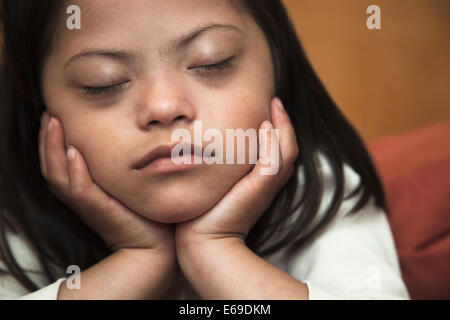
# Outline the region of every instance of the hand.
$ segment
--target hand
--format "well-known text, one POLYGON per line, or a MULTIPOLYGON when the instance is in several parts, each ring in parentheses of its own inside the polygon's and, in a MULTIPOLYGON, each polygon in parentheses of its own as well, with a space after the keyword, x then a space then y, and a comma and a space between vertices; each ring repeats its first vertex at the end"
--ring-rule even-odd
POLYGON ((106 193, 93 181, 84 158, 79 151, 75 151, 75 159, 70 161, 66 158, 64 133, 61 123, 57 118, 53 117, 52 123, 49 127, 50 118, 48 113, 44 112, 41 121, 41 127, 39 137, 39 150, 42 174, 48 182, 51 190, 59 199, 65 203, 93 230, 101 237, 112 251, 127 248, 159 249, 163 252, 174 254, 174 248, 173 225, 157 223, 142 217, 131 211, 117 200, 106 193))
MULTIPOLYGON (((210 210, 198 218, 176 225, 175 234, 176 244, 186 241, 194 241, 222 238, 236 238, 243 242, 251 228, 270 205, 278 192, 286 183, 295 171, 294 163, 299 153, 295 132, 288 116, 284 109, 280 100, 276 98, 271 101, 271 117, 273 125, 268 121, 264 121, 259 128, 273 129, 279 129, 279 153, 279 171, 273 175, 263 175, 263 166, 261 161, 267 164, 269 159, 272 164, 275 159, 276 153, 272 154, 266 151, 268 159, 262 159, 260 154, 258 161, 250 172, 237 182, 227 194, 210 210)), ((259 135, 259 150, 267 150, 271 144, 271 135, 260 130, 259 135)))

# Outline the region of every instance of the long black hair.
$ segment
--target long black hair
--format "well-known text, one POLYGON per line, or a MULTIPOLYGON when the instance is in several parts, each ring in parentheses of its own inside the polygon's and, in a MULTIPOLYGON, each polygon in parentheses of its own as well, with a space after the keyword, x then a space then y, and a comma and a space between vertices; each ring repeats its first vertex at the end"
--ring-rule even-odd
MULTIPOLYGON (((376 206, 386 210, 384 194, 380 180, 362 139, 354 128, 347 120, 330 97, 308 60, 291 21, 281 0, 229 0, 234 4, 250 14, 265 34, 271 50, 275 70, 276 94, 283 102, 295 129, 300 152, 295 167, 303 166, 305 176, 301 198, 295 197, 299 184, 298 175, 294 175, 277 195, 272 204, 250 231, 246 239, 247 246, 262 257, 286 248, 290 253, 299 249, 314 237, 336 214, 343 200, 360 194, 359 199, 348 214, 355 214, 373 197, 376 206), (310 228, 319 211, 323 194, 323 180, 317 153, 319 149, 327 159, 335 180, 336 189, 330 204, 318 224, 310 228), (360 175, 360 183, 348 196, 344 198, 344 162, 360 175), (293 224, 291 218, 300 210, 293 224)), ((82 269, 88 268, 110 254, 101 238, 85 225, 71 209, 54 196, 40 170, 38 146, 38 134, 40 127, 40 118, 45 109, 40 80, 42 66, 51 44, 53 32, 64 1, 58 0, 2 0, 1 12, 4 38, 0 74, 0 257, 8 268, 2 272, 9 272, 29 290, 35 291, 39 288, 22 270, 13 256, 6 237, 6 225, 15 232, 21 232, 29 239, 49 280, 54 282, 57 278, 49 264, 55 264, 63 268, 75 263, 82 269)))

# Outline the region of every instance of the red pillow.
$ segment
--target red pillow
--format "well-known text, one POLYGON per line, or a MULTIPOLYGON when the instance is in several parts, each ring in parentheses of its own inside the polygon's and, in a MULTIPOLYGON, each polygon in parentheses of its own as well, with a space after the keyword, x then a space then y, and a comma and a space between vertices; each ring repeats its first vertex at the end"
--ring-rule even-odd
POLYGON ((391 137, 378 140, 368 146, 385 188, 388 210, 387 214, 392 230, 399 257, 403 278, 409 290, 412 299, 450 299, 450 120, 391 137))

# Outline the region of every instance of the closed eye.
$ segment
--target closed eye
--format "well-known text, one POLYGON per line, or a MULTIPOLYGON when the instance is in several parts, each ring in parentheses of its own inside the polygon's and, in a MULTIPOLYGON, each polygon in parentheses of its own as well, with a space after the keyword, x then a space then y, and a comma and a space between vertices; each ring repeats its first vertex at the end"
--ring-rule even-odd
POLYGON ((122 88, 124 84, 128 83, 130 81, 126 81, 119 83, 108 86, 100 87, 90 87, 86 86, 81 88, 82 92, 87 95, 104 95, 112 93, 118 91, 122 88))
MULTIPOLYGON (((124 84, 128 83, 130 81, 124 81, 124 82, 108 86, 98 87, 90 87, 86 86, 81 88, 83 93, 87 95, 91 95, 95 96, 102 95, 106 95, 118 91, 122 88, 124 84)), ((233 63, 234 56, 215 64, 206 65, 190 68, 191 69, 198 69, 208 71, 219 71, 233 68, 234 64, 233 63)))
POLYGON ((230 69, 234 66, 233 61, 234 57, 230 57, 230 58, 215 64, 206 65, 190 68, 191 69, 199 69, 208 71, 223 70, 230 69))

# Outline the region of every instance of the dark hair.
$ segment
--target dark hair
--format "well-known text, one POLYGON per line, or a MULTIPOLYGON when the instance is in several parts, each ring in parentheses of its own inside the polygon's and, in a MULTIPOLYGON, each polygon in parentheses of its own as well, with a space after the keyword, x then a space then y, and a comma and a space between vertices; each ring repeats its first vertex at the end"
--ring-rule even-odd
MULTIPOLYGON (((250 231, 246 239, 247 246, 262 257, 286 247, 291 252, 298 249, 313 238, 336 214, 343 200, 363 193, 349 214, 357 213, 373 197, 377 206, 386 209, 382 185, 363 141, 332 100, 310 64, 302 48, 296 33, 281 0, 229 0, 250 14, 265 34, 271 49, 274 64, 276 95, 281 98, 294 126, 300 152, 295 167, 303 166, 305 175, 303 193, 299 199, 294 198, 299 185, 298 176, 294 174, 277 196, 270 207, 250 231), (336 189, 330 204, 319 224, 308 230, 318 213, 323 195, 323 182, 317 153, 320 149, 328 160, 335 179, 336 189), (344 162, 360 175, 360 183, 351 194, 344 198, 344 162), (297 210, 301 210, 294 223, 287 223, 297 210), (267 242, 272 244, 262 249, 267 242), (276 241, 269 242, 276 235, 276 241)), ((5 263, 9 272, 29 290, 37 290, 38 286, 29 279, 14 259, 5 236, 6 225, 16 232, 21 231, 31 241, 49 281, 56 281, 56 275, 51 271, 50 263, 65 267, 75 263, 82 269, 88 268, 110 254, 101 238, 85 225, 71 209, 54 196, 41 173, 39 164, 38 137, 41 115, 45 110, 40 81, 41 69, 52 40, 52 34, 64 2, 59 0, 2 0, 2 16, 4 39, 0 77, 0 257, 5 263)))

